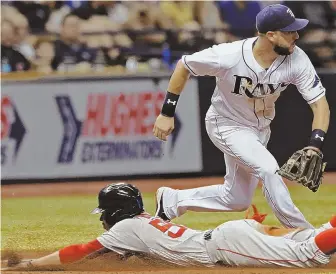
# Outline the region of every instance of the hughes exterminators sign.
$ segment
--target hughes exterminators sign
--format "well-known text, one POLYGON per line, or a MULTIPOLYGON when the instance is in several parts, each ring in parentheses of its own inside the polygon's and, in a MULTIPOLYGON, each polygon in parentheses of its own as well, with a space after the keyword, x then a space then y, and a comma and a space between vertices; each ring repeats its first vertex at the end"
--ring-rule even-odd
POLYGON ((81 81, 42 83, 26 83, 24 93, 21 84, 8 84, 3 87, 4 94, 11 94, 25 119, 27 131, 24 143, 15 163, 3 168, 3 178, 66 178, 82 176, 102 176, 148 174, 190 172, 202 170, 197 84, 195 80, 189 82, 179 102, 179 106, 175 119, 175 130, 167 142, 163 142, 154 137, 152 131, 155 120, 160 111, 168 81, 164 79, 156 85, 151 79, 131 80, 117 80, 85 82, 81 81))
MULTIPOLYGON (((164 155, 164 143, 153 137, 152 131, 155 120, 160 111, 162 102, 166 93, 159 91, 140 91, 137 92, 113 94, 105 93, 94 93, 87 96, 85 115, 83 120, 78 119, 70 96, 56 96, 55 98, 64 127, 62 142, 58 158, 58 163, 69 163, 73 161, 76 151, 78 156, 78 161, 85 163, 91 163, 124 160, 142 160, 161 159, 164 155)), ((173 148, 180 130, 180 125, 178 116, 176 117, 177 125, 171 143, 171 148, 173 148)))

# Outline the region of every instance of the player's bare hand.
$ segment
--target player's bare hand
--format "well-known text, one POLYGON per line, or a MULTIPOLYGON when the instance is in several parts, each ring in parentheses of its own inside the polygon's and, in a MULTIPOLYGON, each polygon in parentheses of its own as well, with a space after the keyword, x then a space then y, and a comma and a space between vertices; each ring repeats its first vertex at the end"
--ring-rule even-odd
POLYGON ((163 116, 161 113, 157 118, 156 120, 153 128, 153 132, 154 136, 155 136, 161 140, 166 141, 167 141, 167 137, 170 135, 174 128, 174 117, 171 117, 163 116))
POLYGON ((28 260, 23 260, 20 262, 14 264, 9 261, 11 260, 8 260, 7 265, 7 267, 1 268, 1 271, 7 271, 20 270, 29 268, 33 268, 32 261, 32 260, 28 259, 30 260, 26 259, 28 260))

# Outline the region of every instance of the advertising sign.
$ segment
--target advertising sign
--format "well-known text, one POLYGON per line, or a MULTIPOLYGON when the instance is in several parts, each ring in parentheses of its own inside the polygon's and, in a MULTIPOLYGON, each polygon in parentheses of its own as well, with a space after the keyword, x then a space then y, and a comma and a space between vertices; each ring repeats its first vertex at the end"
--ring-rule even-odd
POLYGON ((149 78, 144 79, 77 81, 65 81, 14 83, 8 83, 2 86, 1 111, 1 129, 2 179, 58 178, 158 174, 189 172, 197 172, 202 170, 201 136, 199 122, 198 92, 196 80, 190 79, 179 101, 175 119, 175 129, 167 142, 163 142, 153 136, 152 130, 156 118, 160 111, 168 83, 167 79, 156 82, 149 78))

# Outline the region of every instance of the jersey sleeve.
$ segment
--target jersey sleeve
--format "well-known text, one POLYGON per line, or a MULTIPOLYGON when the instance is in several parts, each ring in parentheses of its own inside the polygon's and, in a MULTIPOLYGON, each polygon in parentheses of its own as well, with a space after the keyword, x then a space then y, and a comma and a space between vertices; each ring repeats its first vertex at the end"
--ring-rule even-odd
POLYGON ((136 219, 126 219, 116 224, 108 231, 107 231, 97 238, 97 239, 104 247, 113 251, 124 256, 127 251, 143 252, 146 251, 146 247, 137 235, 136 229, 140 229, 142 224, 140 220, 136 219))
POLYGON ((185 67, 192 75, 197 76, 206 76, 204 75, 213 76, 220 76, 221 72, 231 67, 234 62, 237 55, 236 53, 237 49, 235 49, 231 43, 223 43, 225 44, 216 45, 198 52, 196 52, 190 55, 183 55, 181 60, 185 67))
POLYGON ((301 50, 300 58, 295 59, 296 68, 292 82, 296 87, 308 104, 311 104, 317 101, 324 96, 326 91, 322 84, 320 79, 317 74, 315 69, 307 55, 301 50))
POLYGON ((63 248, 59 250, 59 255, 60 261, 62 264, 69 263, 77 261, 94 252, 99 250, 99 249, 103 247, 99 241, 95 240, 92 241, 85 244, 80 244, 68 246, 63 248))

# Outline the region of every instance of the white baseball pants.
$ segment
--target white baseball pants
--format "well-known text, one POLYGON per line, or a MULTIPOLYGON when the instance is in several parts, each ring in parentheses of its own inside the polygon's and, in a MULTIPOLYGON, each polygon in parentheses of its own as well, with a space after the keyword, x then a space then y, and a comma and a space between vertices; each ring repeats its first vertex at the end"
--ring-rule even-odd
POLYGON ((312 229, 307 229, 306 238, 298 241, 284 237, 277 237, 266 235, 261 233, 258 228, 260 224, 253 220, 238 220, 224 223, 212 231, 211 239, 205 241, 209 256, 213 262, 220 262, 225 265, 236 266, 281 267, 317 267, 329 263, 331 256, 326 255, 317 247, 314 237, 310 237, 312 229))
POLYGON ((254 193, 260 179, 262 185, 263 193, 274 213, 284 227, 293 228, 299 227, 308 228, 313 227, 305 218, 298 208, 294 204, 290 196, 288 189, 283 180, 276 172, 279 168, 277 161, 271 153, 266 148, 270 135, 270 129, 268 127, 260 131, 254 128, 243 125, 218 115, 210 108, 207 114, 206 121, 206 128, 209 136, 212 141, 224 154, 226 168, 225 183, 221 185, 216 185, 184 190, 178 190, 168 189, 163 192, 163 206, 168 218, 172 219, 183 214, 188 210, 197 211, 245 211, 251 204, 254 193))

